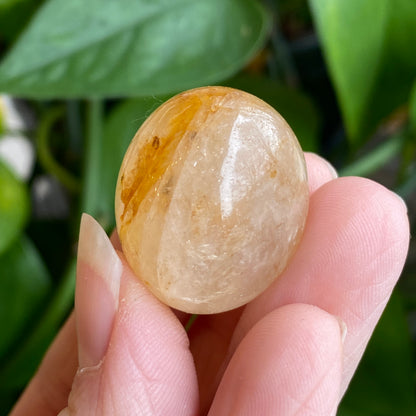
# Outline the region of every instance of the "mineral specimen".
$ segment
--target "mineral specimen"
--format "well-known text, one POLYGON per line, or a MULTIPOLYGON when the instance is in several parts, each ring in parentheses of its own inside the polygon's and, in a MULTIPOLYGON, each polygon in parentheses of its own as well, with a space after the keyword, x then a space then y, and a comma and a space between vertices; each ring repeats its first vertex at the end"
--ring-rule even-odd
POLYGON ((306 169, 302 151, 294 134, 281 115, 265 102, 245 92, 225 87, 203 87, 184 92, 172 98, 162 105, 146 120, 133 139, 125 155, 118 178, 115 207, 118 232, 127 261, 139 279, 163 302, 177 309, 192 313, 217 313, 235 308, 248 302, 267 288, 282 272, 296 248, 302 235, 308 208, 308 190, 306 169))

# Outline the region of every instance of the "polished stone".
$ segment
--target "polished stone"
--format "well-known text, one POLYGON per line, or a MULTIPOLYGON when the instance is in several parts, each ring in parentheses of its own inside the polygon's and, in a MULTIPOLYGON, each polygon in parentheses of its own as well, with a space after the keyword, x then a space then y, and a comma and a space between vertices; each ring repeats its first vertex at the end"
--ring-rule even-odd
POLYGON ((308 207, 308 192, 306 168, 302 150, 293 132, 280 114, 261 100, 245 92, 223 87, 203 87, 179 94, 160 106, 145 122, 136 134, 127 151, 120 170, 116 192, 116 218, 118 231, 126 259, 137 276, 160 300, 177 309, 192 313, 215 313, 233 309, 250 301, 268 287, 284 269, 299 243, 305 223, 308 207))

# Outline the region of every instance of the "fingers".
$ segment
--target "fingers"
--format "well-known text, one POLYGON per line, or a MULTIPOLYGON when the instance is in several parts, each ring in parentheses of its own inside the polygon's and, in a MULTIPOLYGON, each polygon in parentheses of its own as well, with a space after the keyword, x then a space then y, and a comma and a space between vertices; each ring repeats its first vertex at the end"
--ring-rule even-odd
POLYGON ((140 414, 193 415, 196 411, 198 396, 195 371, 185 331, 169 308, 159 302, 135 277, 126 263, 120 261, 103 231, 93 219, 88 217, 82 224, 80 239, 80 251, 76 297, 77 326, 80 367, 75 377, 67 408, 62 411, 60 415, 135 415, 140 414), (92 242, 90 246, 84 247, 84 241, 92 242))
POLYGON ((185 331, 170 309, 163 305, 142 286, 126 264, 120 260, 103 230, 90 216, 84 216, 81 225, 77 273, 76 304, 76 329, 74 317, 70 318, 49 350, 37 374, 13 411, 12 416, 28 415, 56 415, 62 408, 61 415, 108 415, 121 414, 126 416, 139 414, 194 415, 197 409, 198 397, 196 374, 185 331))
POLYGON ((50 410, 50 414, 56 415, 67 403, 68 396, 78 365, 82 368, 98 364, 103 357, 107 348, 115 316, 118 306, 120 279, 122 268, 121 262, 105 233, 92 217, 84 214, 81 221, 80 235, 78 248, 77 279, 75 298, 75 319, 72 317, 67 323, 48 352, 38 372, 31 383, 40 393, 37 401, 41 400, 38 413, 30 399, 26 399, 28 392, 33 391, 34 387, 30 387, 20 401, 24 403, 29 402, 32 414, 47 414, 45 410, 41 411, 42 407, 50 410), (75 333, 75 321, 78 337, 75 333), (69 362, 69 369, 65 371, 61 370, 68 367, 69 362), (60 376, 60 383, 55 381, 60 376), (78 348, 75 347, 78 340, 78 348))
POLYGON ((303 238, 298 250, 284 274, 262 295, 246 307, 237 327, 230 345, 230 355, 253 325, 273 310, 283 305, 293 303, 306 303, 318 306, 345 321, 348 331, 344 347, 344 369, 342 383, 342 392, 346 389, 371 334, 385 306, 403 267, 407 252, 409 237, 409 229, 405 206, 398 197, 383 187, 371 181, 359 178, 342 178, 327 183, 318 189, 312 196, 307 224, 303 238))
POLYGON ((228 350, 230 340, 237 322, 244 308, 242 307, 231 311, 223 313, 211 315, 202 315, 198 317, 188 333, 191 343, 191 351, 194 357, 195 365, 197 373, 200 392, 200 415, 206 415, 210 406, 220 379, 219 370, 223 362, 228 350))
POLYGON ((236 415, 242 416, 269 415, 334 415, 339 401, 341 374, 342 337, 339 322, 331 315, 313 306, 299 304, 280 307, 262 318, 247 334, 238 347, 224 375, 212 405, 209 415, 221 416, 236 415))
POLYGON ((74 315, 72 314, 57 336, 43 360, 36 374, 15 406, 10 416, 55 416, 67 403, 68 396, 71 389, 72 381, 74 377, 78 366, 75 321, 74 315))
POLYGON ((67 409, 61 414, 80 415, 109 415, 120 414, 125 415, 150 414, 177 415, 193 415, 196 411, 198 398, 196 377, 191 355, 188 348, 188 342, 183 328, 168 308, 157 301, 137 280, 126 266, 121 282, 119 308, 111 335, 109 345, 104 358, 97 366, 81 369, 75 378, 67 409))
POLYGON ((311 194, 316 191, 319 187, 328 182, 336 178, 337 178, 337 173, 333 166, 330 163, 320 156, 314 153, 304 153, 305 161, 307 166, 308 178, 309 189, 311 194))

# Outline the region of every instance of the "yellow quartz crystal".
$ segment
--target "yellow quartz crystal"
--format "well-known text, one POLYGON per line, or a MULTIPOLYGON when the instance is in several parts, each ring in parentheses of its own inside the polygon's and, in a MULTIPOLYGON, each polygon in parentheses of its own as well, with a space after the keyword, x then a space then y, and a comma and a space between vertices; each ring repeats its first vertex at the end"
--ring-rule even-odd
POLYGON ((258 98, 242 91, 223 87, 203 87, 181 93, 160 106, 145 122, 136 134, 125 155, 118 178, 115 203, 117 227, 126 259, 137 276, 162 302, 182 311, 202 314, 223 312, 247 303, 267 288, 282 272, 299 243, 305 223, 308 206, 307 176, 303 154, 295 135, 283 118, 270 106, 258 98))

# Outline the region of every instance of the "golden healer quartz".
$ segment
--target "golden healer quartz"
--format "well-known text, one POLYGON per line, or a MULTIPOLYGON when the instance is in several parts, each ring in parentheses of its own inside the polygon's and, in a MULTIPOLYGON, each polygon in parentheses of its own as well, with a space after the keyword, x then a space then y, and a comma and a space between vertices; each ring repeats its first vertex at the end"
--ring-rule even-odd
POLYGON ((126 153, 119 173, 115 202, 117 228, 126 259, 137 276, 162 302, 182 311, 202 314, 223 312, 247 303, 267 288, 282 272, 296 248, 302 235, 308 208, 308 192, 307 177, 303 153, 293 132, 279 113, 263 101, 245 92, 225 87, 203 87, 184 92, 172 98, 158 108, 144 123, 134 137, 126 153))

